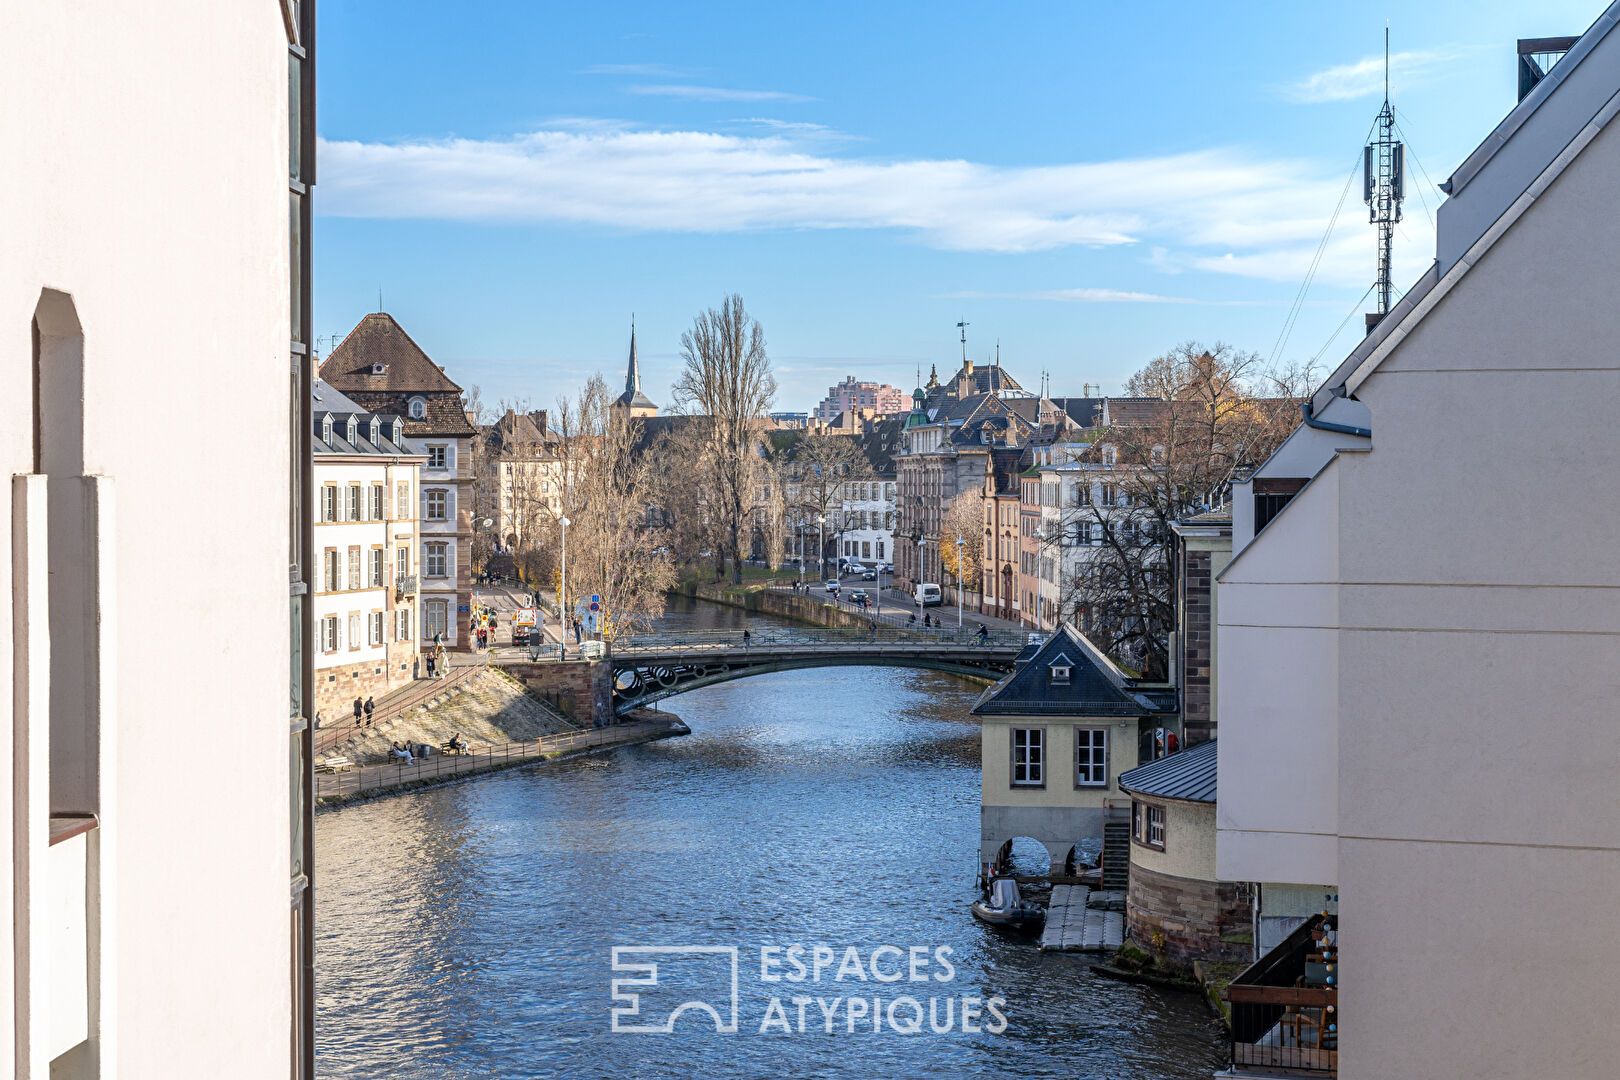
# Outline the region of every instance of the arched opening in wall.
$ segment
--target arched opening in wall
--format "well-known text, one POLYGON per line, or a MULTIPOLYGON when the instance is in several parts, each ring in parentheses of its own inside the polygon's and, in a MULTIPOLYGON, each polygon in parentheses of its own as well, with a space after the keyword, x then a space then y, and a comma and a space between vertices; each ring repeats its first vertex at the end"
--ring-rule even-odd
POLYGON ((1079 841, 1070 848, 1065 860, 1065 873, 1074 877, 1086 869, 1094 868, 1099 865, 1101 855, 1102 843, 1101 838, 1087 838, 1079 841))
POLYGON ((50 812, 57 815, 100 812, 99 778, 101 657, 99 631, 99 522, 105 490, 85 477, 85 383, 83 330, 71 295, 49 288, 43 289, 32 321, 32 377, 35 472, 46 477, 48 528, 48 615, 50 644, 50 812))
POLYGON ((1047 877, 1051 870, 1052 858, 1044 844, 1037 840, 1027 837, 1014 837, 1003 845, 997 860, 997 873, 1039 877, 1047 877))

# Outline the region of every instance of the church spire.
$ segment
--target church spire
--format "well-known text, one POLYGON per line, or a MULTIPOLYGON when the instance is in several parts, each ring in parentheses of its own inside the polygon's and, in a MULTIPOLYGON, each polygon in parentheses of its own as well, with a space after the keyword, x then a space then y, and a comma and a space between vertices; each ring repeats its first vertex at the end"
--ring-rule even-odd
POLYGON ((627 397, 633 397, 641 393, 641 380, 637 353, 634 315, 632 315, 631 336, 625 393, 627 397))

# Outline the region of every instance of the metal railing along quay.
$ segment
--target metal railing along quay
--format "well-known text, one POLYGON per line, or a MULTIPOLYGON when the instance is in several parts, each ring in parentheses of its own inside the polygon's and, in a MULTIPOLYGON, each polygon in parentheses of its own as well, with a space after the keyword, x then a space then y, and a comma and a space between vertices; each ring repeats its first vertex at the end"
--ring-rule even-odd
POLYGON ((560 733, 522 742, 514 742, 474 748, 460 753, 442 753, 436 748, 429 756, 412 760, 350 767, 343 771, 316 773, 314 794, 318 799, 383 789, 417 781, 474 772, 493 766, 530 760, 545 755, 614 744, 662 730, 669 726, 643 723, 618 725, 560 733))
POLYGON ((868 646, 875 644, 904 644, 955 650, 982 648, 999 650, 1023 647, 1033 641, 1044 640, 1045 634, 1023 630, 989 630, 982 636, 973 628, 929 628, 880 624, 875 628, 822 628, 766 627, 756 630, 717 630, 629 636, 613 642, 612 653, 620 657, 642 653, 660 653, 793 647, 868 646))
POLYGON ((487 663, 472 663, 451 667, 448 673, 440 677, 416 679, 378 704, 370 718, 364 717, 357 724, 352 714, 344 714, 332 719, 323 718, 322 726, 314 732, 314 750, 318 754, 426 703, 479 672, 487 669, 487 663))

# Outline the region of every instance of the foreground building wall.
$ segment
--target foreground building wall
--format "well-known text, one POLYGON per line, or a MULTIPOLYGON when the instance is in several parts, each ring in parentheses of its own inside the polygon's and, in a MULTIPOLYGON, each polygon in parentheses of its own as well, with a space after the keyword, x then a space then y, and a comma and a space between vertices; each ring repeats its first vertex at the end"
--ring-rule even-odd
POLYGON ((1620 505, 1600 491, 1618 464, 1611 407, 1620 390, 1619 222, 1613 200, 1620 180, 1620 40, 1617 4, 1452 180, 1438 245, 1442 260, 1316 395, 1318 410, 1337 394, 1359 402, 1370 418, 1370 450, 1338 454, 1259 532, 1221 578, 1219 874, 1236 880, 1337 882, 1340 946, 1349 961, 1340 991, 1339 1074, 1349 1080, 1398 1076, 1613 1076, 1605 1012, 1620 946, 1600 914, 1620 886, 1620 747, 1611 730, 1620 677, 1613 538, 1620 530, 1620 505), (1512 882, 1530 883, 1531 909, 1512 882))
POLYGON ((289 551, 294 419, 289 342, 300 336, 289 312, 289 31, 278 3, 179 0, 169 4, 8 4, 0 9, 0 31, 14 52, 0 73, 0 144, 6 147, 6 196, 0 208, 0 470, 7 474, 8 525, 0 530, 0 590, 12 607, 0 624, 0 677, 13 708, 0 825, 12 834, 14 857, 0 873, 0 918, 17 937, 0 955, 0 1054, 16 1061, 15 1075, 288 1077, 296 929, 289 934, 289 688, 298 646, 289 651, 289 551), (193 746, 210 746, 229 776, 218 807, 201 806, 197 788, 177 782, 178 760, 193 746), (96 814, 97 828, 47 848, 45 813, 96 814), (185 416, 192 401, 218 414, 218 431, 185 416), (177 440, 226 449, 177 454, 177 440), (85 964, 64 953, 76 933, 85 964))

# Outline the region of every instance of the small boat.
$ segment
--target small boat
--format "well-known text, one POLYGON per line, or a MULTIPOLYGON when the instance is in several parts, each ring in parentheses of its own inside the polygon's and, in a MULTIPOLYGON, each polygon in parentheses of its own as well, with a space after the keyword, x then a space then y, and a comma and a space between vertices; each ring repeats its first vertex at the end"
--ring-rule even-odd
POLYGON ((1015 880, 1009 876, 992 880, 986 896, 972 903, 972 915, 987 923, 1017 928, 1038 928, 1045 922, 1045 909, 1036 904, 1024 901, 1015 880))

